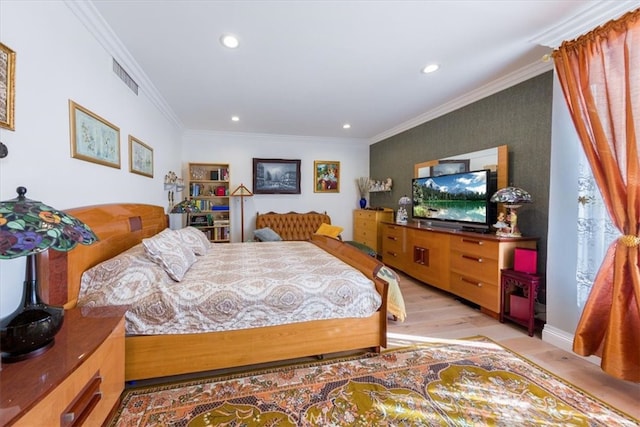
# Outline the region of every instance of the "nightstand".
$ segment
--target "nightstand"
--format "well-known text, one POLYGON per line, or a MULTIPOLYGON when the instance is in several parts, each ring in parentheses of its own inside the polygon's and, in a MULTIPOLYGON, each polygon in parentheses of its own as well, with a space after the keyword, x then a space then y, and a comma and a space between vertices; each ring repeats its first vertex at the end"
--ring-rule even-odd
POLYGON ((43 354, 20 362, 2 364, 0 379, 0 425, 31 426, 54 426, 102 425, 117 402, 124 387, 124 307, 109 308, 76 308, 65 311, 63 326, 56 336, 54 345, 43 354))
POLYGON ((500 322, 504 323, 505 319, 509 320, 520 325, 527 327, 529 336, 533 336, 536 327, 535 310, 535 304, 541 280, 539 276, 509 269, 501 269, 501 291, 500 322))

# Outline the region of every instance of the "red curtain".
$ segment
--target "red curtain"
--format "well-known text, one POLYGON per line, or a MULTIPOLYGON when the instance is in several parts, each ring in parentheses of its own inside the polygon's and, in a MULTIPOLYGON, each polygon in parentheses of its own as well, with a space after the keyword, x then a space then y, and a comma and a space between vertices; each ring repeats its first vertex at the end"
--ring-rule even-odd
POLYGON ((640 162, 638 144, 640 109, 640 8, 604 25, 573 41, 563 43, 554 53, 555 68, 571 115, 594 176, 613 222, 623 235, 611 245, 597 275, 575 333, 573 350, 582 356, 599 355, 602 359, 601 368, 614 377, 635 382, 640 382, 640 176, 640 162))

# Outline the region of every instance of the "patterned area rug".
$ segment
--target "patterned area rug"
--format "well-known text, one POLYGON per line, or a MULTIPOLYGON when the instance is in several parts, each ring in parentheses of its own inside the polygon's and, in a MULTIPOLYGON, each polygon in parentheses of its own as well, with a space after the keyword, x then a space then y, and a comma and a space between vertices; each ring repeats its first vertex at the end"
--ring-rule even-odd
POLYGON ((112 426, 415 426, 480 426, 485 425, 508 426, 639 426, 639 421, 613 408, 484 337, 474 337, 466 340, 448 340, 432 344, 386 351, 381 354, 330 360, 159 386, 125 390, 122 404, 111 422, 112 426))

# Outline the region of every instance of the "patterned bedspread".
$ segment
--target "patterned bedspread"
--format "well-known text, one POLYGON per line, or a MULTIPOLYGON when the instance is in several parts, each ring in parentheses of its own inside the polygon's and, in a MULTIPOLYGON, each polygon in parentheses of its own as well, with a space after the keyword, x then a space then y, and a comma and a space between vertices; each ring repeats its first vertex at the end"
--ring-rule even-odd
POLYGON ((162 268, 149 259, 140 244, 84 273, 82 280, 78 306, 130 305, 126 318, 126 332, 130 335, 173 334, 242 329, 322 319, 370 316, 381 306, 381 299, 372 281, 355 269, 309 242, 281 241, 283 242, 237 243, 214 245, 205 256, 199 256, 180 282, 173 281, 162 268))

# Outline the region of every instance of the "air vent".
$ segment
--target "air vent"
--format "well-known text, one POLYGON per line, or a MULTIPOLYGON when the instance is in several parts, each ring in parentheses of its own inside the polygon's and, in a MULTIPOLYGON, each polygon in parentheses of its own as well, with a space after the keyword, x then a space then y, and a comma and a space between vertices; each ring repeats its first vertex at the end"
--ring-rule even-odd
POLYGON ((119 63, 113 58, 113 70, 116 75, 138 96, 138 85, 129 75, 119 63))

